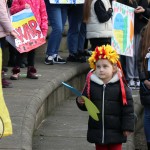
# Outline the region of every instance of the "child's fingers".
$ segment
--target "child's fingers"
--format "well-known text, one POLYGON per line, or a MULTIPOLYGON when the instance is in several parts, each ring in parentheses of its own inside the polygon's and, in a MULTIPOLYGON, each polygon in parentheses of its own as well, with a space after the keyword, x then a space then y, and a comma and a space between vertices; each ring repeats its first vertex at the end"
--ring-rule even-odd
POLYGON ((84 99, 82 97, 78 97, 78 99, 77 99, 80 104, 84 104, 84 99))

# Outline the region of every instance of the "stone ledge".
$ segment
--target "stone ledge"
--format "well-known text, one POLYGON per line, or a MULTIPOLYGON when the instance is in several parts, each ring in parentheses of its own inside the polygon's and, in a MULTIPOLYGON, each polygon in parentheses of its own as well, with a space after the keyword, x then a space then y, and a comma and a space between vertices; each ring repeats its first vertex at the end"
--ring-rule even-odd
POLYGON ((37 94, 32 96, 31 100, 26 109, 26 112, 24 116, 23 123, 24 124, 21 132, 22 132, 21 150, 32 150, 32 136, 34 131, 40 124, 45 118, 45 117, 51 113, 51 112, 55 107, 55 106, 60 104, 60 102, 68 98, 72 93, 69 91, 63 86, 61 84, 62 81, 69 83, 73 86, 77 87, 79 90, 83 86, 85 79, 85 74, 86 74, 88 70, 88 66, 86 65, 81 65, 81 66, 74 68, 74 67, 70 70, 59 76, 55 79, 51 80, 46 86, 41 89, 36 91, 38 93, 37 94))

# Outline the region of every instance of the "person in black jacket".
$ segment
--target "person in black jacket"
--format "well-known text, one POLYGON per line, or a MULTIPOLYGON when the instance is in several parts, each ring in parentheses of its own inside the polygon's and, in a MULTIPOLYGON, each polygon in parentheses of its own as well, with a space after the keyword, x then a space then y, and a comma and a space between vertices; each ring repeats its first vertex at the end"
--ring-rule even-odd
MULTIPOLYGON (((123 74, 121 70, 121 66, 119 60, 119 56, 115 50, 109 45, 104 45, 96 48, 92 55, 89 59, 89 63, 92 70, 88 73, 86 82, 85 87, 82 94, 90 99, 96 106, 100 112, 99 117, 99 121, 95 121, 91 116, 89 116, 87 136, 87 140, 91 143, 95 143, 96 147, 96 150, 122 150, 122 143, 126 142, 127 137, 130 133, 134 131, 134 115, 133 100, 131 90, 123 81, 123 74)), ((78 96, 76 101, 78 106, 81 110, 85 111, 87 110, 85 106, 84 99, 78 96)))
POLYGON ((101 46, 105 44, 111 44, 111 39, 113 35, 112 21, 111 19, 113 11, 112 7, 111 9, 111 4, 109 0, 86 0, 84 4, 84 8, 83 19, 86 24, 86 38, 90 40, 91 48, 93 52, 97 46, 101 46))
POLYGON ((135 8, 134 27, 134 40, 133 57, 126 57, 126 78, 127 78, 129 82, 129 86, 134 88, 135 87, 139 88, 140 84, 139 80, 138 67, 138 63, 137 61, 139 56, 138 53, 140 38, 140 33, 142 28, 148 23, 148 19, 150 18, 150 4, 149 0, 122 0, 125 4, 134 8, 135 8))
POLYGON ((140 87, 140 97, 141 103, 144 107, 144 128, 147 142, 148 150, 150 150, 150 39, 149 41, 150 33, 150 21, 149 21, 146 27, 142 30, 141 37, 142 37, 140 42, 139 51, 138 67, 140 82, 141 82, 140 87))

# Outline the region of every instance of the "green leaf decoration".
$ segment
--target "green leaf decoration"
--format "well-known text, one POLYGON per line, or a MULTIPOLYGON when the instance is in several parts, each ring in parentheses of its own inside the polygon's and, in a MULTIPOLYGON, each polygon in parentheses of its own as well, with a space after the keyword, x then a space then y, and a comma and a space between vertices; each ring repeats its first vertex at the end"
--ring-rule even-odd
POLYGON ((96 114, 100 113, 100 112, 97 107, 93 104, 91 100, 90 100, 86 97, 85 96, 81 96, 84 100, 85 101, 85 105, 89 114, 94 120, 99 121, 98 115, 96 114))

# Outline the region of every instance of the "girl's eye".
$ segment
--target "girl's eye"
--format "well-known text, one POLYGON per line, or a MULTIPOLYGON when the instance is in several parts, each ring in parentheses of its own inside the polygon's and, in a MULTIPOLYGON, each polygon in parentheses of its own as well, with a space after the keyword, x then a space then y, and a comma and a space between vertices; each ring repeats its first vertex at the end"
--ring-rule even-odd
POLYGON ((105 68, 108 66, 106 65, 102 66, 105 68))

